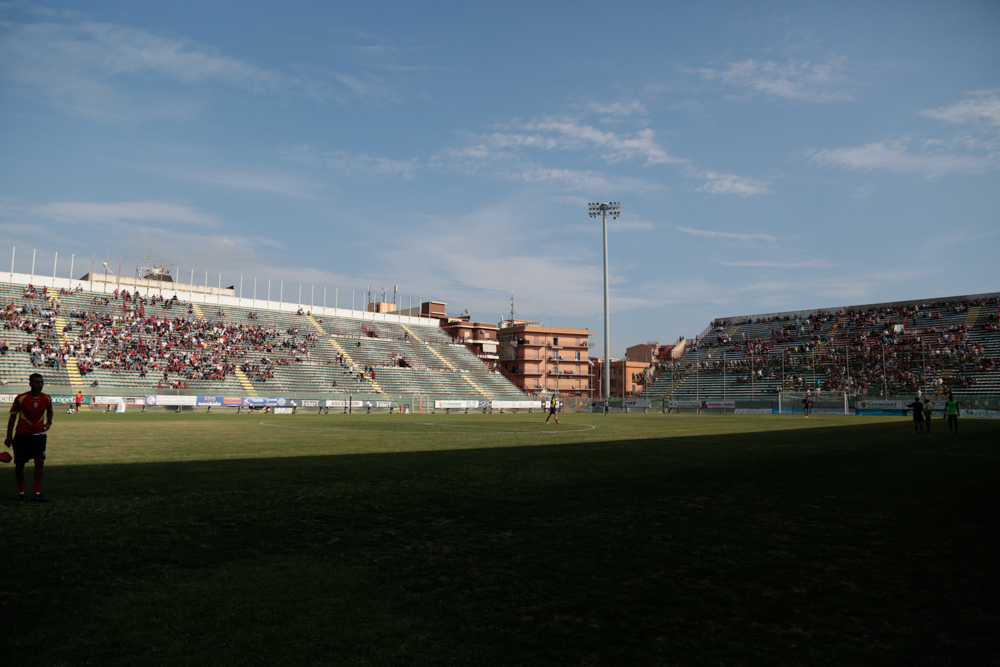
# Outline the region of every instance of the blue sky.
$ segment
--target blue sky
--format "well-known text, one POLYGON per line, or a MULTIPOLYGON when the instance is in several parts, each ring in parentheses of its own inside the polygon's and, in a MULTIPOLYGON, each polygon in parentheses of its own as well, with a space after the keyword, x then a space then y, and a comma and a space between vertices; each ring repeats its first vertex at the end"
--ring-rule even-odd
POLYGON ((38 248, 38 271, 50 271, 57 251, 61 276, 75 253, 77 278, 86 255, 124 255, 126 266, 149 254, 227 284, 284 280, 286 298, 301 282, 349 304, 351 290, 398 285, 403 301, 434 298, 489 322, 507 313, 512 286, 519 316, 563 326, 589 326, 600 350, 603 315, 600 224, 587 216, 587 201, 622 201, 623 216, 610 224, 612 355, 620 356, 626 345, 699 333, 712 317, 998 290, 1000 238, 1000 6, 996 3, 669 3, 385 3, 133 2, 0 4, 0 268, 17 245, 17 271, 29 270, 31 249, 38 248))

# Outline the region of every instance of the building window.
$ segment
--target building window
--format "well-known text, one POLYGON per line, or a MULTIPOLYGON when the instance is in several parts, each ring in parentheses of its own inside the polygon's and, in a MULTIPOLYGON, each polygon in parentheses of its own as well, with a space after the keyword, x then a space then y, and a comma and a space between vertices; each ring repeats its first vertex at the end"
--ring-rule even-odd
POLYGON ((559 338, 557 337, 553 337, 553 341, 552 344, 555 345, 559 345, 559 338))
POLYGON ((575 355, 575 359, 578 361, 582 360, 581 359, 581 354, 580 352, 576 352, 575 355))

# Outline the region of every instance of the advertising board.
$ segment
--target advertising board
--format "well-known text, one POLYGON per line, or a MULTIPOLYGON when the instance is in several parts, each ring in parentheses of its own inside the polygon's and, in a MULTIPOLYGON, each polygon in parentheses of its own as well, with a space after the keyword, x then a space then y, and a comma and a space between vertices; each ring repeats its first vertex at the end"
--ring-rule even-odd
POLYGON ((223 397, 214 397, 198 396, 196 402, 197 406, 221 407, 224 405, 223 401, 223 397))
MULTIPOLYGON (((53 395, 51 397, 53 404, 60 404, 75 405, 75 396, 53 395)), ((83 396, 83 404, 87 405, 91 403, 91 396, 83 396)), ((4 402, 1 399, 0 402, 4 402)))
POLYGON ((692 409, 735 409, 736 404, 735 400, 729 401, 708 400, 698 401, 680 401, 670 400, 667 406, 671 408, 692 409))
MULTIPOLYGON (((66 405, 75 404, 75 400, 74 396, 62 395, 50 395, 53 404, 61 404, 66 405)), ((13 402, 18 394, 0 394, 0 404, 13 402)), ((90 404, 91 400, 91 396, 84 396, 83 404, 90 404)))
POLYGON ((196 406, 198 397, 194 396, 151 395, 145 396, 145 405, 150 406, 165 406, 169 407, 180 406, 196 406))
POLYGON ((966 409, 960 409, 960 415, 964 417, 977 418, 990 418, 995 419, 1000 418, 1000 411, 996 410, 966 409))
POLYGON ((874 400, 864 399, 858 402, 858 408, 867 410, 872 409, 876 409, 880 410, 884 409, 891 410, 902 410, 904 406, 904 401, 900 400, 874 400))
POLYGON ((548 406, 549 401, 533 401, 529 400, 511 401, 483 400, 435 400, 434 404, 435 410, 446 409, 539 409, 548 406))
POLYGON ((242 407, 283 407, 287 404, 287 400, 282 397, 242 397, 242 407))
MULTIPOLYGON (((334 400, 324 400, 318 401, 319 405, 313 407, 325 407, 344 408, 348 407, 355 408, 398 408, 397 401, 359 400, 346 400, 336 399, 334 400)), ((309 403, 309 401, 303 401, 303 403, 309 403)))
POLYGON ((540 409, 542 406, 542 401, 536 401, 526 400, 506 401, 495 400, 491 402, 491 406, 496 409, 540 409))

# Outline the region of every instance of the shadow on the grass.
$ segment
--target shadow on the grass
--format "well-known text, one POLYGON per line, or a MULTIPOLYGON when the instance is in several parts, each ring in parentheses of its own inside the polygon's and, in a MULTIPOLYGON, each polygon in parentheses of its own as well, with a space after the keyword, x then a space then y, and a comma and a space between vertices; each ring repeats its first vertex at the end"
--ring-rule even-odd
POLYGON ((510 447, 179 462, 59 466, 55 455, 47 487, 54 501, 41 507, 3 503, 2 561, 17 576, 5 578, 0 618, 13 664, 456 664, 884 664, 983 663, 995 655, 996 545, 995 424, 964 422, 961 440, 911 435, 903 421, 770 431, 510 447))

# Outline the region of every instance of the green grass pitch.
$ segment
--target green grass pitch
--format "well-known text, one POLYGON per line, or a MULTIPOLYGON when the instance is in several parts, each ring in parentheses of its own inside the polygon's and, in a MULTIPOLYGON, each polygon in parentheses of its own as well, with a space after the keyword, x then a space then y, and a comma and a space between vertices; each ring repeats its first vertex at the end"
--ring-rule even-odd
POLYGON ((963 419, 958 435, 936 420, 933 433, 914 435, 908 420, 891 418, 568 414, 545 426, 545 414, 402 415, 58 414, 49 438, 44 504, 16 502, 12 465, 5 465, 0 490, 0 654, 5 665, 584 665, 994 665, 1000 650, 997 553, 1000 518, 1000 422, 963 419))

